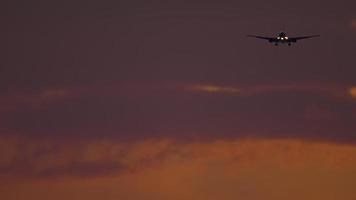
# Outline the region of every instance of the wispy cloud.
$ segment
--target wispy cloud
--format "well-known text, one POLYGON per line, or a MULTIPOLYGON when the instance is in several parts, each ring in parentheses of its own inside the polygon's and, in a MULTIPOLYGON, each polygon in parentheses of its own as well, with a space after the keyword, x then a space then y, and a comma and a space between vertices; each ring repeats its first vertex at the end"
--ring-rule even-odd
POLYGON ((184 95, 184 92, 206 93, 213 94, 229 95, 248 96, 257 96, 262 94, 292 92, 303 92, 313 94, 328 96, 334 98, 345 99, 349 99, 356 96, 355 87, 344 86, 340 85, 304 83, 269 84, 259 85, 245 85, 241 86, 231 85, 206 84, 202 83, 190 84, 171 83, 166 83, 159 84, 139 83, 116 83, 93 85, 85 85, 73 87, 55 88, 50 88, 29 92, 15 92, 1 96, 0 103, 1 103, 0 110, 12 110, 22 106, 26 106, 39 107, 43 105, 47 105, 53 102, 59 102, 67 99, 74 98, 110 97, 120 96, 125 95, 126 98, 139 98, 143 99, 146 97, 161 97, 169 94, 184 95))
POLYGON ((229 87, 214 85, 194 85, 187 87, 187 91, 188 90, 199 92, 214 93, 223 93, 234 94, 239 93, 241 92, 239 88, 235 87, 229 87))
POLYGON ((125 95, 128 98, 139 98, 143 99, 147 97, 162 97, 173 94, 179 96, 184 96, 187 91, 189 92, 215 94, 245 96, 254 96, 277 93, 290 93, 292 92, 302 94, 301 93, 318 95, 326 97, 348 100, 355 95, 349 91, 355 90, 355 88, 348 85, 321 83, 289 83, 271 84, 249 85, 238 85, 216 84, 194 83, 190 84, 173 82, 155 83, 130 82, 120 83, 114 83, 97 85, 85 85, 76 87, 41 91, 41 93, 32 96, 34 102, 45 102, 57 99, 89 97, 99 96, 106 97, 112 97, 125 95))
POLYGON ((263 94, 273 93, 298 92, 298 93, 302 92, 327 96, 334 98, 346 99, 350 99, 350 96, 355 96, 356 91, 352 92, 356 88, 346 86, 325 84, 301 83, 294 83, 290 84, 285 84, 264 85, 260 85, 230 86, 224 86, 208 84, 193 84, 186 87, 186 90, 196 92, 224 94, 228 95, 231 94, 243 96, 257 96, 263 94))
POLYGON ((132 82, 128 83, 113 83, 86 85, 73 86, 69 87, 55 88, 48 88, 29 91, 25 92, 21 91, 13 91, 7 94, 3 94, 0 98, 0 111, 10 111, 24 106, 31 107, 39 107, 53 103, 73 98, 81 98, 104 97, 112 97, 125 95, 128 98, 146 97, 155 94, 160 94, 165 92, 169 92, 168 93, 177 89, 177 84, 165 84, 139 83, 132 82))
POLYGON ((149 166, 159 165, 173 158, 181 160, 202 159, 216 159, 221 158, 227 162, 236 162, 236 165, 254 165, 257 163, 272 164, 278 167, 297 167, 308 165, 315 158, 319 159, 324 167, 338 167, 349 164, 356 165, 356 159, 347 160, 356 154, 356 148, 351 145, 342 145, 323 142, 309 142, 301 140, 281 139, 247 139, 223 140, 216 140, 203 142, 193 141, 179 142, 172 139, 156 139, 133 141, 128 143, 117 140, 111 140, 103 139, 95 141, 88 139, 77 142, 64 143, 48 139, 43 140, 37 139, 23 139, 7 137, 2 137, 0 140, 1 147, 0 164, 4 167, 0 169, 0 174, 14 176, 21 175, 32 177, 40 177, 91 176, 117 174, 125 173, 131 171, 143 170, 149 166), (290 157, 293 153, 294 157, 290 157))
POLYGON ((352 97, 356 99, 356 86, 353 86, 355 87, 351 87, 349 90, 349 93, 352 97))
POLYGON ((351 22, 351 27, 356 29, 356 19, 353 19, 351 22))
POLYGON ((253 139, 198 141, 179 141, 163 139, 128 142, 109 140, 85 140, 63 143, 52 140, 37 140, 1 139, 0 143, 6 146, 0 145, 1 182, 0 187, 3 197, 11 197, 12 191, 6 191, 3 187, 16 181, 26 179, 28 186, 14 184, 13 189, 22 188, 16 192, 18 199, 49 199, 72 199, 74 191, 76 199, 97 199, 104 194, 106 199, 122 199, 135 200, 144 197, 151 199, 178 199, 177 197, 186 199, 209 200, 220 198, 227 199, 284 199, 288 197, 293 200, 302 199, 326 199, 330 196, 341 196, 348 200, 356 197, 354 192, 356 161, 356 147, 351 145, 335 144, 323 142, 286 139, 253 139), (15 170, 5 170, 6 166, 15 170), (52 192, 46 194, 47 189, 52 192))
POLYGON ((52 89, 47 89, 29 92, 16 92, 3 96, 2 97, 0 101, 1 105, 0 107, 0 111, 4 111, 11 110, 18 108, 20 106, 27 106, 36 107, 55 101, 62 100, 68 98, 72 96, 71 91, 70 91, 66 89, 50 88, 52 89))

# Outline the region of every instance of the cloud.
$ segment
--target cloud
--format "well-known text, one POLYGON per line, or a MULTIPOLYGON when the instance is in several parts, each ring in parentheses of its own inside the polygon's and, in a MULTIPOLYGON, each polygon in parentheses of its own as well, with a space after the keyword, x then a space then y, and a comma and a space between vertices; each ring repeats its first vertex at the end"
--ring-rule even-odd
POLYGON ((40 171, 36 174, 36 176, 41 178, 60 177, 66 176, 79 177, 90 177, 110 175, 112 173, 118 173, 122 170, 126 170, 125 169, 120 163, 116 162, 109 161, 83 162, 78 162, 74 161, 64 166, 57 166, 49 167, 40 171))
POLYGON ((246 96, 257 96, 263 94, 274 93, 297 92, 313 93, 317 95, 324 95, 328 97, 347 100, 351 96, 355 96, 354 88, 349 89, 348 86, 324 84, 302 83, 294 83, 263 85, 254 85, 234 86, 210 84, 201 84, 163 83, 159 84, 145 83, 127 83, 113 83, 93 85, 86 85, 63 88, 50 88, 29 92, 23 92, 15 91, 6 95, 1 96, 1 104, 0 111, 10 111, 25 107, 31 107, 36 108, 53 103, 60 102, 69 99, 74 99, 100 97, 115 97, 125 95, 126 98, 131 99, 139 99, 150 98, 154 96, 158 98, 173 94, 183 96, 187 92, 218 94, 246 96))
POLYGON ((302 83, 287 83, 285 84, 257 85, 233 86, 224 86, 204 84, 193 84, 186 87, 187 91, 199 92, 212 93, 230 94, 243 96, 247 97, 248 96, 256 96, 264 94, 283 93, 291 92, 298 93, 309 93, 317 95, 323 95, 330 98, 345 99, 349 99, 350 95, 347 91, 347 86, 336 85, 324 84, 302 83))
POLYGON ((168 146, 170 142, 164 140, 158 141, 144 141, 127 145, 123 142, 106 140, 107 139, 93 141, 93 140, 78 141, 68 144, 65 141, 59 142, 53 140, 45 139, 40 140, 19 138, 9 136, 5 137, 0 138, 0 167, 0 176, 6 177, 29 178, 75 177, 91 177, 115 174, 136 169, 142 164, 152 160, 156 160, 168 146))
POLYGON ((214 85, 194 85, 188 88, 188 90, 189 90, 201 92, 214 93, 230 93, 232 94, 241 92, 240 91, 240 89, 235 87, 226 87, 214 85))
POLYGON ((356 28, 356 19, 353 19, 351 22, 351 26, 352 28, 356 28))
POLYGON ((70 99, 92 98, 99 97, 115 97, 124 95, 128 98, 139 98, 152 96, 166 92, 167 93, 177 90, 177 85, 173 83, 169 84, 161 83, 163 84, 141 83, 129 82, 131 83, 113 83, 91 84, 57 88, 48 88, 29 91, 12 91, 0 96, 0 111, 12 111, 19 108, 28 107, 37 108, 70 99))
POLYGON ((355 141, 355 137, 352 133, 355 127, 353 118, 355 114, 353 93, 350 85, 343 85, 320 83, 288 83, 247 85, 192 83, 179 83, 169 82, 163 83, 121 82, 113 82, 104 84, 84 85, 61 88, 48 88, 41 90, 29 92, 15 91, 11 94, 2 96, 1 100, 0 125, 1 135, 16 133, 29 136, 66 136, 71 135, 77 137, 109 137, 125 139, 132 138, 138 139, 149 137, 153 135, 168 135, 173 138, 189 138, 193 137, 208 138, 238 138, 248 135, 270 137, 281 136, 290 137, 327 139, 333 141, 355 141))
POLYGON ((349 95, 350 93, 351 97, 356 98, 356 87, 351 87, 349 90, 349 95))
POLYGON ((188 90, 200 92, 213 93, 231 93, 229 94, 239 93, 240 91, 240 89, 235 87, 228 87, 213 85, 194 85, 190 86, 186 89, 188 90))
POLYGON ((248 200, 259 199, 277 200, 282 199, 331 199, 335 197, 350 200, 356 197, 353 188, 356 178, 356 147, 351 145, 337 144, 323 142, 288 139, 250 139, 228 140, 194 141, 179 141, 167 139, 156 139, 126 142, 113 140, 80 140, 71 142, 36 139, 2 138, 0 142, 7 145, 1 147, 1 161, 0 166, 9 166, 14 170, 17 166, 19 171, 1 171, 0 192, 5 199, 35 199, 40 200, 49 198, 54 200, 67 199, 119 199, 136 200, 144 198, 151 199, 190 199, 203 200, 224 199, 230 200, 243 198, 248 200))
POLYGON ((28 92, 16 92, 16 91, 7 95, 2 96, 1 101, 0 111, 11 111, 23 106, 28 107, 39 107, 46 104, 60 100, 66 99, 72 96, 72 95, 69 90, 65 89, 51 88, 53 89, 45 89, 36 91, 28 92))
POLYGON ((34 171, 29 170, 28 173, 33 173, 66 176, 71 176, 77 174, 97 175, 97 171, 108 171, 115 170, 121 173, 123 168, 129 169, 145 169, 149 165, 159 165, 173 159, 182 160, 191 160, 195 159, 208 161, 209 159, 227 162, 232 162, 238 165, 254 165, 258 163, 270 164, 279 168, 285 168, 304 167, 312 163, 332 169, 342 166, 352 165, 356 164, 356 160, 351 158, 356 154, 356 147, 351 145, 335 144, 324 142, 316 142, 300 140, 286 139, 253 139, 215 140, 202 142, 196 141, 179 141, 168 139, 151 139, 126 142, 118 140, 109 140, 105 139, 97 140, 92 140, 88 139, 79 141, 73 141, 68 143, 64 141, 60 142, 48 139, 44 140, 36 139, 24 139, 5 137, 0 140, 1 148, 1 154, 0 158, 1 166, 11 166, 15 168, 19 166, 30 166, 34 171))

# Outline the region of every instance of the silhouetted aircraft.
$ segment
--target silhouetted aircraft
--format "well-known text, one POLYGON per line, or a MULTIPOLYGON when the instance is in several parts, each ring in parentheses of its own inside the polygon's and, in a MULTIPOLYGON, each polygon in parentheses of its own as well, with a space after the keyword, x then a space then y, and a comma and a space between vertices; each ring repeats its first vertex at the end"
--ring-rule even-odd
POLYGON ((299 40, 311 38, 315 37, 319 37, 321 35, 314 35, 298 37, 287 37, 286 33, 285 32, 281 32, 276 36, 278 37, 268 37, 253 35, 246 35, 249 37, 253 37, 266 40, 270 42, 270 43, 274 43, 276 46, 281 43, 282 44, 288 44, 289 46, 293 43, 295 43, 299 40))

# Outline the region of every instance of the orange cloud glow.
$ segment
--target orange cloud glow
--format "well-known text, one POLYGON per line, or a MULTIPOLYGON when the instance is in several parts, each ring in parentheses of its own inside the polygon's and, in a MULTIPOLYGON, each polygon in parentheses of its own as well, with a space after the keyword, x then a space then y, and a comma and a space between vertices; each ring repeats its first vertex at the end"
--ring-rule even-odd
POLYGON ((241 199, 251 200, 258 199, 276 200, 285 199, 297 200, 302 199, 310 200, 319 199, 344 199, 351 200, 356 198, 354 187, 356 183, 356 147, 351 145, 335 144, 323 142, 286 139, 255 139, 219 140, 202 142, 194 141, 186 142, 163 139, 139 141, 128 143, 110 140, 77 141, 70 144, 63 144, 50 140, 32 141, 8 138, 1 140, 0 163, 1 169, 0 194, 2 199, 31 200, 53 199, 51 200, 74 199, 103 199, 112 200, 116 199, 137 200, 141 199, 204 200, 222 199, 226 200, 241 199))
POLYGON ((349 91, 349 94, 354 98, 356 98, 356 87, 351 87, 349 91))
POLYGON ((347 92, 347 86, 335 85, 330 85, 301 83, 299 84, 287 84, 265 85, 258 85, 238 87, 234 86, 224 86, 199 84, 195 85, 194 84, 185 88, 189 91, 211 93, 235 94, 242 96, 256 96, 262 94, 271 93, 296 92, 304 92, 314 94, 327 96, 327 97, 340 99, 349 100, 351 96, 347 92))
POLYGON ((356 28, 356 19, 353 19, 351 22, 351 26, 352 28, 356 28))
POLYGON ((231 94, 235 93, 239 93, 240 91, 240 89, 235 87, 227 87, 212 85, 194 85, 189 87, 188 86, 188 90, 196 91, 200 92, 215 93, 231 93, 231 94))

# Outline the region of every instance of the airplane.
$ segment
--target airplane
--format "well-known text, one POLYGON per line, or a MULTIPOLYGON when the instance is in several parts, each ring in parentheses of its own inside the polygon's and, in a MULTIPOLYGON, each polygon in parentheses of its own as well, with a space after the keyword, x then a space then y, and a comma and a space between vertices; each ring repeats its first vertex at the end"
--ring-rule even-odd
POLYGON ((281 43, 282 44, 288 44, 288 46, 291 46, 292 43, 296 43, 299 40, 311 38, 318 37, 321 35, 314 35, 298 37, 287 37, 287 35, 285 32, 281 32, 279 33, 278 33, 277 37, 268 37, 253 35, 247 35, 247 37, 252 37, 260 39, 268 40, 270 43, 274 43, 275 46, 277 46, 281 43))

